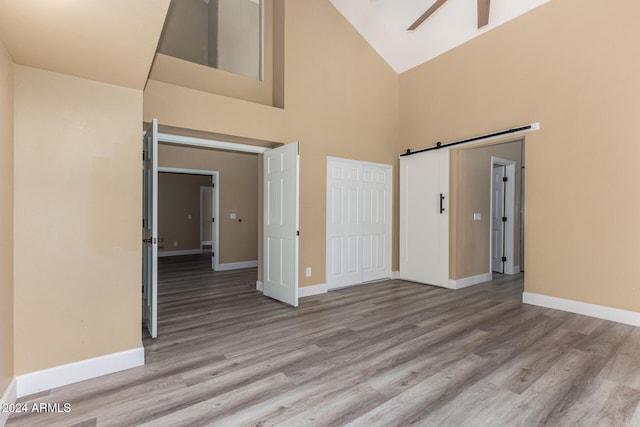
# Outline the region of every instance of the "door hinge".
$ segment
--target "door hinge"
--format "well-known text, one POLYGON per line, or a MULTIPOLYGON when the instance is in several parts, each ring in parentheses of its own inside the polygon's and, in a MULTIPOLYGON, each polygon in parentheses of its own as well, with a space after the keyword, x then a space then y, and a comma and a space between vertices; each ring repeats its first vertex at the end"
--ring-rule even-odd
POLYGON ((503 217, 502 218, 502 222, 507 222, 507 217, 505 216, 503 217))
POLYGON ((504 182, 507 182, 508 180, 508 176, 507 178, 506 176, 502 178, 503 183, 504 182))
POLYGON ((300 233, 298 229, 296 232, 297 237, 298 236, 300 236, 300 233))
POLYGON ((215 183, 212 183, 212 188, 215 188, 215 183))
POLYGON ((215 252, 212 252, 212 257, 216 256, 215 255, 215 252))
POLYGON ((506 262, 507 260, 507 258, 503 256, 501 259, 502 259, 502 262, 506 262))
POLYGON ((212 222, 215 222, 215 218, 212 218, 212 222))

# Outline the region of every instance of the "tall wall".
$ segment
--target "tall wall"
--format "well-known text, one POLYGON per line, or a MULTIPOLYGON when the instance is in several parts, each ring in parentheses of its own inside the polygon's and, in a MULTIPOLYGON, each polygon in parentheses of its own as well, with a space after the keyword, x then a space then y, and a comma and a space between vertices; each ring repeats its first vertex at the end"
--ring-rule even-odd
POLYGON ((141 346, 141 262, 140 218, 142 209, 141 172, 142 91, 135 90, 16 65, 15 79, 15 371, 18 375, 141 346))
MULTIPOLYGON (((13 61, 0 40, 0 234, 1 238, 0 243, 0 397, 5 392, 14 375, 14 315, 13 311, 14 291, 13 252, 14 226, 14 80, 13 61)), ((0 413, 0 423, 3 418, 0 413)))
MULTIPOLYGON (((153 80, 149 81, 145 90, 144 115, 146 122, 156 116, 161 124, 280 142, 300 141, 300 286, 325 283, 325 268, 326 156, 334 156, 397 165, 398 105, 399 78, 392 70, 327 0, 310 2, 286 0, 284 15, 285 30, 284 75, 285 89, 284 110, 153 80), (312 277, 304 277, 305 267, 312 267, 312 277)), ((397 236, 394 241, 393 269, 398 270, 397 236)), ((397 230, 397 211, 393 215, 397 230)))
MULTIPOLYGON (((183 147, 173 145, 161 144, 159 148, 159 166, 214 171, 219 171, 218 189, 219 193, 219 229, 219 263, 230 263, 248 261, 254 261, 258 259, 258 223, 262 218, 258 211, 259 186, 258 173, 258 156, 253 154, 183 147), (230 213, 237 213, 236 220, 230 218, 230 213)), ((174 248, 164 248, 170 250, 174 248)))
POLYGON ((166 251, 189 250, 199 250, 201 246, 200 235, 201 229, 200 202, 200 186, 211 186, 210 177, 203 175, 197 175, 166 173, 160 173, 158 179, 158 238, 163 240, 158 245, 159 254, 166 251))
POLYGON ((601 0, 554 0, 532 11, 400 76, 400 149, 421 147, 437 141, 449 141, 536 121, 541 122, 541 130, 526 135, 526 163, 525 249, 526 267, 525 290, 530 292, 640 312, 640 274, 636 266, 640 253, 640 197, 635 185, 640 179, 640 170, 636 164, 640 151, 637 119, 640 115, 640 60, 638 44, 640 30, 635 18, 640 15, 640 2, 623 0, 614 3, 601 0))

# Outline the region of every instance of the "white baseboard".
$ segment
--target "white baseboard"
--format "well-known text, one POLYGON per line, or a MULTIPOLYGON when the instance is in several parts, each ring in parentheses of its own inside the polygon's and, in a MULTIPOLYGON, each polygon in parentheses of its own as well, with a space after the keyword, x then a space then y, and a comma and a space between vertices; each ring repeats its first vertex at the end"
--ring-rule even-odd
POLYGON ((519 265, 515 265, 510 272, 508 269, 505 269, 504 275, 505 274, 510 275, 517 274, 521 272, 520 267, 519 265))
MULTIPOLYGON (((327 293, 327 284, 320 284, 318 285, 313 285, 309 286, 299 287, 298 292, 298 297, 301 298, 320 294, 327 293)), ((264 285, 262 281, 256 281, 256 290, 262 293, 264 289, 264 285)))
POLYGON ((493 280, 492 279, 492 272, 487 272, 489 273, 485 273, 460 279, 449 279, 449 287, 452 289, 460 289, 493 280))
POLYGON ((533 305, 560 310, 616 322, 636 326, 640 326, 640 313, 636 312, 593 304, 533 293, 523 292, 523 303, 533 305))
POLYGON ((319 284, 315 285, 299 287, 298 294, 299 298, 301 298, 315 295, 327 293, 327 285, 323 283, 324 284, 319 284))
POLYGON ((210 246, 212 245, 212 241, 202 241, 201 243, 201 247, 206 245, 210 246))
POLYGON ((10 411, 2 411, 1 409, 8 405, 15 403, 17 398, 17 387, 16 378, 14 377, 0 399, 0 426, 4 426, 10 414, 10 411))
POLYGON ((116 372, 139 366, 144 365, 144 347, 141 346, 137 348, 81 361, 55 367, 22 375, 16 376, 17 390, 17 397, 21 397, 58 387, 116 372))
POLYGON ((216 271, 222 271, 240 269, 258 267, 258 263, 257 259, 252 261, 248 261, 229 263, 219 264, 219 265, 216 271))
POLYGON ((204 250, 200 249, 189 249, 185 250, 165 251, 158 251, 158 257, 178 256, 185 255, 189 255, 202 254, 204 250))
POLYGON ((399 279, 400 275, 399 271, 392 271, 390 277, 390 279, 399 279))

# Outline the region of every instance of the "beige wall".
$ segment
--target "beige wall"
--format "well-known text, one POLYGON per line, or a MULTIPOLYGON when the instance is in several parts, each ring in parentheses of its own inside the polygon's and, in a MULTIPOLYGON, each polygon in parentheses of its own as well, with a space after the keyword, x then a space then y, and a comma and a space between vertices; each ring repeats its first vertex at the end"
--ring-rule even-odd
POLYGON ((219 234, 219 263, 229 263, 247 261, 253 261, 258 259, 258 222, 263 218, 258 212, 258 156, 253 154, 183 147, 173 145, 161 144, 159 148, 159 166, 214 171, 219 171, 218 189, 219 193, 219 234), (237 213, 237 220, 230 219, 230 213, 237 213))
POLYGON ((163 240, 158 244, 158 252, 182 250, 200 249, 200 229, 201 225, 200 206, 200 186, 211 186, 210 177, 202 175, 195 175, 168 173, 160 173, 158 180, 158 238, 163 240))
POLYGON ((20 66, 15 66, 15 371, 17 375, 94 357, 139 347, 141 343, 141 262, 140 218, 142 209, 141 178, 141 157, 142 91, 135 90, 20 66))
POLYGON ((526 135, 526 166, 525 247, 526 267, 525 290, 530 292, 640 312, 640 274, 636 266, 640 253, 640 198, 636 189, 640 176, 637 160, 640 156, 638 121, 640 114, 640 57, 638 53, 640 2, 625 0, 613 3, 605 1, 556 0, 548 3, 433 60, 400 76, 400 89, 402 142, 397 148, 414 148, 536 121, 541 122, 541 130, 526 135))
POLYGON ((204 65, 208 65, 209 45, 209 5, 201 0, 180 0, 171 2, 167 15, 162 35, 158 44, 158 51, 171 56, 204 65))
POLYGON ((2 239, 0 243, 0 396, 5 392, 14 375, 14 318, 13 314, 14 286, 13 261, 14 210, 14 162, 13 158, 14 148, 14 114, 13 63, 4 46, 0 40, 0 235, 2 239))
POLYGON ((514 265, 519 265, 520 247, 520 200, 521 178, 521 140, 507 143, 474 147, 455 148, 451 150, 451 177, 450 246, 450 278, 459 279, 489 273, 491 216, 490 211, 491 194, 490 187, 492 169, 491 160, 492 156, 515 161, 514 200, 514 208, 515 214, 512 220, 514 224, 514 265), (473 213, 481 213, 481 221, 473 221, 473 213))
POLYGON ((218 0, 218 49, 217 68, 254 79, 260 79, 260 55, 261 41, 259 24, 261 19, 260 5, 250 0, 218 0))
MULTIPOLYGON (((288 0, 285 4, 285 109, 273 108, 150 80, 145 91, 145 121, 157 116, 161 124, 284 142, 299 140, 301 153, 300 201, 300 286, 325 283, 325 262, 326 156, 335 156, 391 164, 397 168, 398 106, 398 77, 392 70, 346 21, 328 1, 301 2, 288 0), (312 277, 304 277, 305 267, 312 267, 312 277)), ((397 271, 397 232, 394 241, 393 269, 397 271)), ((394 214, 394 230, 397 230, 397 210, 394 214)))

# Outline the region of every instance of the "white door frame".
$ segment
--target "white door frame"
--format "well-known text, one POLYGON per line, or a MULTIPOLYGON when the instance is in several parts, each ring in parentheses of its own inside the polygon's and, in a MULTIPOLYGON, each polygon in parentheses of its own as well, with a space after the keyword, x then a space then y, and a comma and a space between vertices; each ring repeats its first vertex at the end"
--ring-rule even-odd
MULTIPOLYGON (((361 166, 367 166, 383 168, 389 170, 390 174, 389 191, 389 198, 387 199, 385 208, 389 214, 389 221, 387 233, 389 237, 387 251, 388 255, 387 264, 388 268, 387 277, 391 278, 392 248, 392 226, 393 220, 392 216, 393 184, 393 170, 392 165, 379 163, 369 162, 331 156, 327 156, 326 161, 326 179, 327 183, 326 194, 326 201, 325 224, 327 224, 330 214, 330 194, 328 185, 329 175, 329 164, 333 161, 361 166)), ((325 275, 327 283, 330 273, 330 264, 331 254, 329 228, 325 227, 326 236, 325 237, 325 275)), ((362 284, 367 282, 362 282, 344 286, 337 286, 329 287, 329 290, 358 285, 362 284)), ((363 246, 361 245, 360 250, 363 250, 363 246)))
MULTIPOLYGON (((215 185, 213 186, 200 186, 200 242, 201 250, 204 243, 211 245, 213 250, 213 237, 214 231, 213 224, 215 224, 215 218, 214 214, 215 210, 215 202, 213 196, 213 192, 215 192, 215 185), (210 240, 204 240, 203 229, 203 223, 204 225, 203 216, 203 205, 204 207, 203 199, 204 193, 207 189, 212 191, 212 202, 211 213, 214 219, 212 226, 211 236, 208 236, 210 240)), ((213 176, 212 179, 212 184, 216 184, 213 181, 213 176)))
MULTIPOLYGON (((213 191, 212 204, 212 213, 214 218, 219 218, 219 171, 167 167, 158 167, 158 172, 187 174, 196 175, 212 176, 213 191)), ((212 229, 212 251, 214 255, 212 265, 213 270, 218 271, 219 267, 220 252, 219 247, 219 221, 214 221, 212 229)), ((200 236, 202 236, 202 229, 200 232, 200 236)))
MULTIPOLYGON (((516 267, 518 266, 514 264, 514 244, 515 222, 515 173, 516 161, 504 159, 497 157, 491 156, 490 170, 493 170, 494 165, 505 166, 505 175, 507 178, 505 189, 505 215, 507 218, 504 229, 504 255, 507 259, 504 263, 504 274, 517 274, 516 267)), ((491 227, 489 227, 489 272, 493 271, 492 264, 492 257, 493 245, 491 237, 491 227)), ((490 191, 489 196, 491 201, 493 197, 493 176, 491 172, 490 177, 490 191)), ((490 214, 489 218, 493 219, 493 205, 490 201, 490 214)))

